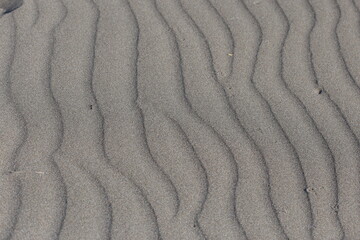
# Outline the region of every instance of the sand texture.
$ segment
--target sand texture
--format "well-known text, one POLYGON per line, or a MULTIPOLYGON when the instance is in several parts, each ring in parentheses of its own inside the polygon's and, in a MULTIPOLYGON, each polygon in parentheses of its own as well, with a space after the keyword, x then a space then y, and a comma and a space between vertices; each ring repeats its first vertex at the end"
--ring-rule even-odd
POLYGON ((360 0, 32 0, 0 1, 0 118, 0 240, 206 240, 360 240, 360 0))

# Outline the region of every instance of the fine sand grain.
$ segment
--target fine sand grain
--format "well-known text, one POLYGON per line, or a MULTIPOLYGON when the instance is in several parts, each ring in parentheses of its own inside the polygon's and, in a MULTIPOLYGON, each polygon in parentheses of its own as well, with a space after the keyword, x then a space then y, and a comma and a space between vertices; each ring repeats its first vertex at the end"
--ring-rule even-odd
POLYGON ((360 0, 75 0, 0 0, 0 240, 81 240, 150 240, 154 239, 175 240, 360 240, 360 0))

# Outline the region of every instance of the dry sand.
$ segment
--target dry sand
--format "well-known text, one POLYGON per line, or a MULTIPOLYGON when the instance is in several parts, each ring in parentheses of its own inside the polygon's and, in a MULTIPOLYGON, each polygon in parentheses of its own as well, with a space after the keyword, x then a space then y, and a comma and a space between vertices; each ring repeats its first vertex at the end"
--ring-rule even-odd
POLYGON ((149 239, 190 240, 204 239, 215 240, 360 240, 360 10, 360 0, 62 0, 32 0, 16 1, 0 0, 3 15, 0 22, 0 240, 94 239, 145 240, 149 239))

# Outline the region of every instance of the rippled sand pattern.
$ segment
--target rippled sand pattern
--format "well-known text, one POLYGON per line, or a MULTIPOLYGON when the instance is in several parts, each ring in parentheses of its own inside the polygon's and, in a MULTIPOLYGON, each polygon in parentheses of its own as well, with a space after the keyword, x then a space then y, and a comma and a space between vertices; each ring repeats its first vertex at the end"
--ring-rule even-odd
POLYGON ((360 240, 360 0, 67 0, 25 0, 18 9, 2 9, 0 15, 0 240, 107 240, 201 240, 360 240))

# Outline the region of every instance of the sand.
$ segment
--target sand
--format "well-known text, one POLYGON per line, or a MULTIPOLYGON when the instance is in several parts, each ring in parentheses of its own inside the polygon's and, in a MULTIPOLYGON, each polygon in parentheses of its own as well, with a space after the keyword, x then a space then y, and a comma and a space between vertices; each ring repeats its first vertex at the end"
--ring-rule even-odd
POLYGON ((27 240, 107 239, 132 240, 154 239, 187 240, 207 239, 212 240, 360 240, 360 64, 360 0, 76 0, 0 0, 0 90, 0 239, 27 240))

